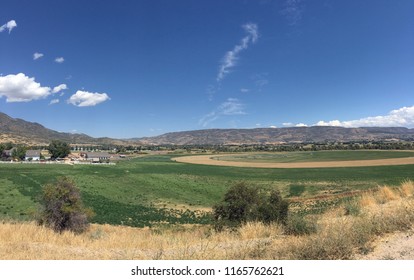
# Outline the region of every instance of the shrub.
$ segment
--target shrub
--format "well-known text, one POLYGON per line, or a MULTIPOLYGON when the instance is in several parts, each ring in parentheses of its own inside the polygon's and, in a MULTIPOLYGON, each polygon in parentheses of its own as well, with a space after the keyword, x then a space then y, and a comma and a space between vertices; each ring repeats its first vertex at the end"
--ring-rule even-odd
POLYGON ((317 225, 316 221, 312 220, 313 219, 308 218, 301 214, 295 214, 293 215, 289 215, 285 228, 285 233, 289 235, 309 235, 317 232, 317 225))
POLYGON ((215 223, 215 229, 220 230, 224 227, 237 227, 249 221, 259 221, 268 224, 274 222, 285 223, 288 212, 288 202, 281 197, 280 193, 276 190, 274 190, 269 193, 256 188, 247 186, 245 182, 240 182, 230 188, 225 195, 223 201, 213 207, 213 212, 215 223))
POLYGON ((347 215, 358 216, 361 212, 361 205, 360 207, 359 201, 349 201, 344 204, 345 215, 347 215))
POLYGON ((82 202, 79 190, 73 181, 66 177, 60 177, 55 184, 48 184, 43 187, 42 200, 42 209, 39 214, 37 220, 40 225, 45 225, 60 233, 66 230, 72 231, 76 233, 83 233, 89 226, 89 218, 91 218, 93 214, 92 210, 88 208, 85 208, 82 202))

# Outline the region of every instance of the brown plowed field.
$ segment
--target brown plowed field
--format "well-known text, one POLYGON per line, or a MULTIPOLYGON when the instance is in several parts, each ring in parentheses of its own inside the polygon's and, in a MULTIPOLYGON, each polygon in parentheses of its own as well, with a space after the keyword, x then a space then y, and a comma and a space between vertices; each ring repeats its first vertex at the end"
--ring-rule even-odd
MULTIPOLYGON (((217 158, 217 155, 199 155, 195 156, 188 156, 172 158, 175 162, 198 164, 219 166, 242 167, 267 168, 317 168, 340 167, 350 167, 373 166, 401 165, 414 164, 414 157, 400 158, 379 159, 371 160, 360 160, 338 161, 312 162, 283 163, 257 162, 248 162, 224 161, 217 160, 211 158, 213 157, 217 158)), ((229 156, 224 154, 220 156, 229 156)))

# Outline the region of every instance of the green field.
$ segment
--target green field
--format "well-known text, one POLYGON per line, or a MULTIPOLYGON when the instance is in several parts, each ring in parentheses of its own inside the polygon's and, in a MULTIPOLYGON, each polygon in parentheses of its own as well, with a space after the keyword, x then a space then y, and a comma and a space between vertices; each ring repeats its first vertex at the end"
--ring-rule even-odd
POLYGON ((148 156, 120 162, 116 166, 93 165, 73 165, 11 164, 0 164, 0 220, 9 219, 28 220, 37 208, 42 185, 52 182, 59 176, 68 176, 73 179, 81 190, 86 205, 94 209, 96 215, 93 221, 98 223, 121 224, 136 226, 146 226, 158 223, 209 223, 208 217, 200 214, 197 209, 207 209, 220 200, 227 189, 237 181, 244 181, 263 188, 279 188, 285 197, 310 197, 319 195, 340 193, 371 188, 381 185, 397 185, 408 179, 414 180, 414 165, 366 167, 340 168, 280 169, 268 169, 210 166, 179 163, 169 160, 175 156, 164 155, 160 156, 148 156))
POLYGON ((304 162, 314 162, 337 161, 366 160, 412 157, 414 156, 414 151, 394 151, 372 150, 374 151, 365 150, 363 151, 318 151, 296 152, 263 153, 257 153, 223 156, 213 157, 213 159, 226 161, 247 162, 267 162, 281 163, 304 162))

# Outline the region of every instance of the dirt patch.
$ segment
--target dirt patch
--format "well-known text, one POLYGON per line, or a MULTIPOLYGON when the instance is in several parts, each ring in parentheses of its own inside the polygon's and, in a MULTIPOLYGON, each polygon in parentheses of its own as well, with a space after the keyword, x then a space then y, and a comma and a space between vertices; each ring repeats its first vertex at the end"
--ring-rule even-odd
MULTIPOLYGON (((220 156, 215 155, 199 155, 197 156, 188 156, 172 158, 173 161, 184 163, 189 163, 196 164, 220 166, 239 167, 268 168, 317 168, 340 167, 351 167, 374 166, 401 165, 414 164, 414 157, 368 160, 335 161, 317 162, 308 162, 286 163, 241 162, 229 161, 220 160, 220 156)), ((229 154, 223 154, 222 156, 229 156, 229 154)))
POLYGON ((368 260, 414 260, 414 230, 413 228, 408 231, 389 234, 380 238, 372 243, 371 246, 375 249, 371 252, 366 255, 359 255, 355 256, 355 259, 368 260))

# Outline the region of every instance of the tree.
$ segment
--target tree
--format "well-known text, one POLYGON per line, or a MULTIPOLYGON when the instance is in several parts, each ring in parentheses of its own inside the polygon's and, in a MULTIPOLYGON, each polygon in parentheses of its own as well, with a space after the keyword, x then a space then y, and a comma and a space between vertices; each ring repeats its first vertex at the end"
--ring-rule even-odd
POLYGON ((26 154, 27 148, 23 146, 17 146, 16 149, 14 149, 12 153, 12 157, 15 159, 24 160, 26 154))
POLYGON ((266 223, 277 222, 282 224, 286 224, 288 215, 288 209, 289 205, 288 201, 283 199, 280 194, 279 190, 272 190, 269 196, 262 201, 258 207, 258 211, 259 215, 258 216, 262 222, 266 223))
POLYGON ((51 228, 55 231, 60 233, 66 230, 72 231, 76 233, 83 233, 89 226, 89 220, 93 215, 93 210, 84 207, 81 197, 80 192, 74 181, 66 177, 60 177, 55 184, 48 184, 43 187, 42 198, 42 208, 38 216, 38 222, 40 225, 44 225, 51 228))
POLYGON ((229 189, 225 195, 223 201, 213 207, 213 213, 215 221, 215 227, 219 230, 226 226, 229 227, 236 227, 248 221, 260 221, 266 223, 278 222, 284 224, 287 218, 289 205, 287 201, 283 199, 278 190, 272 190, 270 193, 264 190, 252 187, 250 187, 243 182, 236 184, 229 189))
POLYGON ((49 145, 48 149, 51 154, 51 158, 54 159, 59 158, 63 158, 69 155, 70 153, 70 145, 67 143, 63 141, 57 140, 53 140, 49 145))

